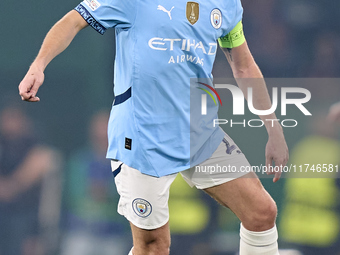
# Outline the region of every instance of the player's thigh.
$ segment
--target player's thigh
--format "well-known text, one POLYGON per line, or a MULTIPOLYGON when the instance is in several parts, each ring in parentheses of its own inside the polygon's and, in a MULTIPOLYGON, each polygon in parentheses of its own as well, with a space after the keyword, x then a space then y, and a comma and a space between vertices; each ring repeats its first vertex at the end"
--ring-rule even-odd
POLYGON ((209 188, 203 190, 206 192, 220 203, 233 211, 247 229, 253 231, 262 231, 273 227, 275 223, 276 213, 276 205, 274 201, 265 189, 258 178, 255 173, 249 173, 243 177, 209 188))
POLYGON ((154 250, 160 249, 162 250, 169 249, 170 245, 170 236, 169 223, 167 223, 161 227, 156 229, 150 230, 142 229, 137 227, 131 223, 130 222, 133 237, 134 247, 134 253, 138 254, 142 254, 146 250, 150 250, 150 246, 156 246, 151 249, 154 250))

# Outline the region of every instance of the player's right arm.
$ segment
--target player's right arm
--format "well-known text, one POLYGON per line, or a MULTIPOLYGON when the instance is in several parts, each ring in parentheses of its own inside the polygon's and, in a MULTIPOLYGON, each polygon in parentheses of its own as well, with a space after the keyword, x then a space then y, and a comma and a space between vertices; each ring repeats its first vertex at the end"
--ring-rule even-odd
POLYGON ((19 86, 19 93, 23 101, 36 102, 41 100, 36 95, 39 88, 43 83, 44 79, 44 71, 46 67, 52 60, 52 59, 65 50, 79 31, 87 26, 88 24, 80 14, 77 11, 73 10, 68 13, 60 20, 55 24, 47 34, 41 47, 37 57, 31 65, 27 73, 24 78, 21 82, 19 86))

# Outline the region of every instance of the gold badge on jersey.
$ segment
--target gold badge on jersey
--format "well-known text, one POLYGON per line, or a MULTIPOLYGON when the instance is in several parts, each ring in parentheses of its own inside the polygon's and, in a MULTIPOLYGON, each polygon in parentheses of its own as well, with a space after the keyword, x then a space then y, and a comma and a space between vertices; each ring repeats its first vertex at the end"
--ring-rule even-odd
POLYGON ((186 16, 189 22, 193 25, 198 21, 199 17, 199 4, 195 2, 187 2, 186 11, 186 16))

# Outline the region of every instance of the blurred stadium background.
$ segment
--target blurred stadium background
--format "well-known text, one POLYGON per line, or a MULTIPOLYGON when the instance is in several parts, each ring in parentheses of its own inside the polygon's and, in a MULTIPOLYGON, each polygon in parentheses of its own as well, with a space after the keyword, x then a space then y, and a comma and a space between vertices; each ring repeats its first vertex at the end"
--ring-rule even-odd
MULTIPOLYGON (((110 30, 102 37, 89 27, 80 33, 66 51, 49 65, 45 73, 45 82, 39 93, 42 102, 35 104, 22 103, 17 93, 17 87, 37 53, 44 37, 51 26, 67 12, 78 4, 77 0, 62 2, 30 1, 5 1, 1 3, 0 28, 0 109, 1 115, 0 122, 0 202, 0 255, 85 254, 126 254, 131 247, 131 239, 125 219, 115 214, 117 198, 108 163, 103 159, 105 143, 105 121, 112 102, 113 59, 115 54, 114 29, 110 30), (19 190, 10 191, 12 186, 5 187, 5 183, 15 184, 15 171, 24 164, 35 146, 51 152, 46 159, 53 167, 42 167, 39 173, 27 171, 26 179, 31 175, 35 177, 19 190)), ((244 30, 250 48, 265 77, 278 78, 338 78, 340 74, 340 2, 328 0, 265 0, 255 1, 243 0, 244 12, 244 30)), ((291 250, 298 250, 305 255, 316 254, 340 254, 339 215, 339 184, 336 179, 301 179, 287 178, 274 185, 269 179, 263 179, 263 184, 276 201, 279 209, 278 224, 280 234, 280 247, 287 250, 287 254, 300 254, 291 250)), ((238 235, 239 221, 229 212, 219 207, 204 195, 187 188, 179 178, 172 189, 172 199, 170 203, 173 243, 172 254, 190 254, 201 255, 236 254, 238 246, 238 235)), ((324 162, 338 164, 340 152, 337 127, 333 127, 324 120, 331 105, 339 100, 340 93, 336 85, 327 90, 322 85, 309 88, 319 98, 310 104, 316 116, 309 122, 305 118, 295 130, 285 130, 288 144, 291 150, 291 162, 313 162, 317 157, 324 162)), ((265 145, 266 133, 262 130, 255 134, 250 131, 232 129, 228 131, 239 144, 252 164, 258 165, 264 162, 263 152, 246 145, 262 137, 265 145), (250 140, 237 138, 248 135, 250 140)), ((232 76, 224 55, 219 51, 215 61, 214 75, 218 78, 232 76)), ((333 79, 331 83, 336 84, 337 80, 333 79)))

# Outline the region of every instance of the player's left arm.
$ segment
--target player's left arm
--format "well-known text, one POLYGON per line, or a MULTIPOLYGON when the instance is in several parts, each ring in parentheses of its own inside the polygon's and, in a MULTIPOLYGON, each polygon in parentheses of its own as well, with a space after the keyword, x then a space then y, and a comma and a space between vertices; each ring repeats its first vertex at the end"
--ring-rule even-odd
MULTIPOLYGON (((251 87, 253 91, 253 104, 256 110, 266 110, 270 109, 272 105, 263 76, 252 55, 249 49, 242 30, 241 36, 243 36, 243 40, 236 42, 239 44, 233 45, 232 38, 229 38, 228 43, 224 43, 220 41, 220 45, 227 58, 228 61, 232 69, 233 73, 238 85, 247 99, 248 88, 251 87)), ((288 161, 289 156, 288 149, 283 132, 282 128, 278 121, 274 121, 274 126, 271 121, 265 121, 267 119, 277 119, 275 113, 264 116, 259 116, 264 122, 269 136, 268 142, 266 148, 266 165, 272 165, 273 160, 276 166, 284 166, 288 161)), ((281 176, 281 172, 268 174, 275 174, 273 181, 277 182, 281 176)), ((239 37, 237 37, 238 41, 239 37)))

